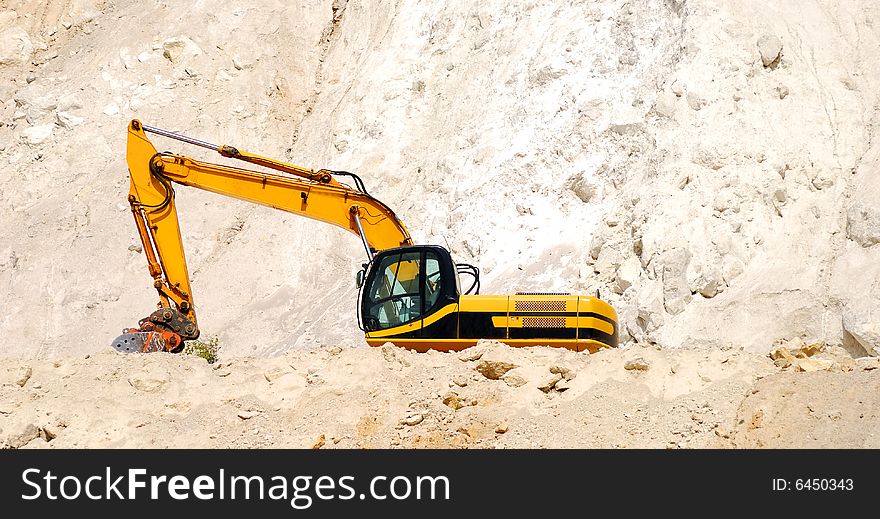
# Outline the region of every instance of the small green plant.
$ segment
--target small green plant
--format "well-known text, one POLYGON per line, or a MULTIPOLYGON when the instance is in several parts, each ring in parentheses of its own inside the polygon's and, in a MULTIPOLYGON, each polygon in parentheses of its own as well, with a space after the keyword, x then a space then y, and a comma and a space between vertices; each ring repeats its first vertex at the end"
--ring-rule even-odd
POLYGON ((186 341, 183 352, 185 354, 197 356, 206 360, 209 364, 213 364, 218 360, 219 352, 219 337, 215 336, 207 340, 207 342, 199 340, 186 341))

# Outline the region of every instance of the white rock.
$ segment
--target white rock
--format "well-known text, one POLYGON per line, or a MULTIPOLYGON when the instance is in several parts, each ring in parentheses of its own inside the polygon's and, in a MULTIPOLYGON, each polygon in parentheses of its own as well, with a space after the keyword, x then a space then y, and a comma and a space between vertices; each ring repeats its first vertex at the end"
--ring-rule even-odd
POLYGON ((79 109, 83 107, 83 101, 78 95, 74 94, 65 94, 60 96, 55 104, 55 108, 59 111, 69 111, 79 109))
POLYGON ((23 140, 30 145, 37 145, 42 143, 50 137, 55 126, 54 124, 43 125, 30 127, 22 131, 23 140))
POLYGON ((691 256, 690 252, 685 249, 677 247, 664 252, 659 258, 660 272, 663 288, 664 307, 668 313, 673 314, 681 313, 692 298, 687 279, 687 271, 691 256))
POLYGON ((522 374, 522 370, 518 368, 506 372, 502 377, 502 379, 509 387, 520 387, 528 383, 527 378, 522 374))
POLYGON ((677 96, 673 93, 669 92, 661 92, 658 96, 655 102, 654 111, 657 115, 664 117, 671 117, 675 114, 677 96))
POLYGON ((683 97, 685 90, 685 86, 681 81, 677 80, 672 83, 670 90, 677 97, 683 97))
POLYGON ((716 296, 719 292, 723 291, 724 285, 724 279, 720 270, 713 266, 704 270, 698 278, 695 284, 695 290, 704 297, 709 298, 716 296))
POLYGON ((621 294, 638 280, 642 272, 641 263, 636 257, 631 257, 626 260, 618 267, 613 288, 614 293, 621 294))
POLYGON ((722 260, 722 276, 725 282, 728 286, 737 277, 743 273, 744 269, 743 263, 737 258, 731 255, 726 255, 722 260))
POLYGON ((67 129, 71 129, 84 123, 84 118, 65 112, 56 112, 56 121, 58 125, 67 129))
POLYGON ((416 413, 408 416, 399 422, 402 424, 409 426, 414 426, 420 424, 424 420, 424 416, 420 413, 416 413))
POLYGON ((583 175, 575 175, 567 182, 567 186, 581 201, 586 203, 591 201, 596 194, 596 186, 583 175))
POLYGON ((232 58, 232 62, 235 69, 240 70, 253 68, 254 64, 252 60, 249 59, 237 54, 232 58))
POLYGON ((119 114, 119 106, 115 102, 111 102, 106 105, 103 110, 103 113, 108 116, 114 116, 119 114))
POLYGON ((782 43, 779 38, 773 35, 766 34, 761 36, 757 42, 758 50, 764 67, 775 67, 781 58, 782 47, 782 43))
POLYGON ((27 63, 32 58, 35 49, 26 31, 19 26, 15 26, 4 29, 0 34, 0 66, 9 65, 22 65, 27 63))
POLYGON ((641 286, 637 297, 638 313, 637 320, 638 326, 646 332, 651 332, 655 330, 664 322, 663 284, 657 280, 646 280, 641 286))
POLYGON ((863 348, 868 355, 875 356, 880 355, 880 308, 875 300, 868 295, 861 298, 849 301, 845 304, 842 313, 842 323, 844 331, 851 335, 856 342, 863 348))
POLYGON ((701 110, 707 103, 704 99, 695 93, 689 91, 686 97, 688 105, 694 110, 697 111, 701 110))
POLYGON ((870 247, 880 243, 880 205, 871 205, 861 202, 857 202, 851 206, 847 212, 847 220, 846 231, 848 237, 863 247, 870 247))
POLYGON ((172 62, 176 63, 195 56, 201 55, 202 51, 194 41, 184 36, 170 38, 164 41, 162 46, 163 50, 163 56, 172 62))

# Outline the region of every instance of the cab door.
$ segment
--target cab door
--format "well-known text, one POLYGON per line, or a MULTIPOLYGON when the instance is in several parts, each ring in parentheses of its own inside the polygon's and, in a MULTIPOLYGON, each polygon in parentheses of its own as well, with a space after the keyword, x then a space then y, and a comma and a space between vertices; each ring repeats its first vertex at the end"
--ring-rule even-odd
POLYGON ((422 251, 401 249, 380 257, 363 294, 363 318, 365 330, 372 337, 399 336, 418 337, 421 326, 421 318, 423 314, 423 287, 420 281, 423 268, 422 251))

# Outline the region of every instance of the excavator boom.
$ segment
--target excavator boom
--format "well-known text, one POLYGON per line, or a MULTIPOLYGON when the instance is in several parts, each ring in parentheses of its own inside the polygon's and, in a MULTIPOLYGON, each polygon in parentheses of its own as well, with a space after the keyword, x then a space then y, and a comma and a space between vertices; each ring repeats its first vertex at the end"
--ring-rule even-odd
MULTIPOLYGON (((173 183, 190 186, 289 212, 334 225, 353 233, 361 238, 369 256, 386 249, 412 245, 412 240, 404 225, 386 205, 367 193, 358 177, 349 173, 324 170, 313 171, 238 150, 231 146, 219 146, 141 124, 138 120, 132 120, 128 128, 127 160, 131 185, 128 198, 147 259, 149 271, 160 298, 160 312, 147 318, 146 325, 169 329, 169 323, 178 322, 180 330, 172 330, 184 339, 195 339, 199 334, 178 218, 173 183), (261 166, 273 171, 258 171, 211 163, 169 153, 159 153, 148 138, 146 131, 215 150, 222 156, 261 166), (340 184, 331 174, 351 175, 359 189, 340 184)), ((121 343, 117 349, 123 350, 130 343, 121 343)), ((182 341, 177 344, 167 349, 176 349, 182 341)))

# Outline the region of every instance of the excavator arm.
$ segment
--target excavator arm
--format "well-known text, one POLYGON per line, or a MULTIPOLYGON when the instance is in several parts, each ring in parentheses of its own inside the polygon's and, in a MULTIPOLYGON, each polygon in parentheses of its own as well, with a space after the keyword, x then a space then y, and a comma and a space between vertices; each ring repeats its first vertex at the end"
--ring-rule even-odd
POLYGON ((360 179, 351 173, 326 170, 313 171, 238 150, 230 146, 218 146, 167 131, 143 125, 134 119, 128 126, 127 160, 131 185, 128 198, 147 260, 149 272, 160 299, 158 310, 140 322, 138 329, 127 329, 112 345, 120 351, 180 350, 184 340, 197 339, 199 332, 175 202, 174 184, 185 185, 271 207, 337 226, 361 237, 369 258, 379 251, 413 244, 408 231, 390 208, 367 193, 360 179), (214 150, 222 156, 260 166, 271 171, 258 171, 211 163, 169 153, 159 153, 147 137, 147 131, 214 150), (339 183, 332 175, 348 175, 354 179, 355 188, 339 183))

